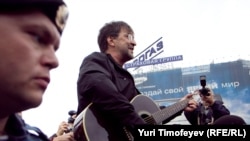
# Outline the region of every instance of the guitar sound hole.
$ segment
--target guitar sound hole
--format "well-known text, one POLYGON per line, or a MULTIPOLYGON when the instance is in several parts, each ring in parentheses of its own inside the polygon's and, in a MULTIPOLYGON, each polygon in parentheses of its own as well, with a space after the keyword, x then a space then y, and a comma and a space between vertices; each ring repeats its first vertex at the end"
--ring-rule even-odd
POLYGON ((146 123, 151 124, 155 124, 155 121, 150 113, 148 112, 142 111, 144 112, 139 112, 140 117, 143 118, 146 123))
POLYGON ((148 114, 141 114, 143 115, 139 115, 144 119, 147 117, 149 117, 149 115, 148 114))

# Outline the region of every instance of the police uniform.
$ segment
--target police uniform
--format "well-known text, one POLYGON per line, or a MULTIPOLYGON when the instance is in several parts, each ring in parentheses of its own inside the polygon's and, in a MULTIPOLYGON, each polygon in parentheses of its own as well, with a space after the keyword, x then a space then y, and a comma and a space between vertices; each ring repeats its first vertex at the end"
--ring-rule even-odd
MULTIPOLYGON (((47 16, 56 27, 57 28, 59 33, 62 34, 64 28, 68 17, 68 11, 65 3, 61 0, 0 0, 0 13, 17 12, 25 10, 27 11, 28 10, 35 9, 39 10, 47 16)), ((14 115, 10 115, 6 124, 5 129, 6 135, 0 135, 0 141, 49 141, 48 137, 42 132, 39 128, 31 126, 25 123, 19 115, 13 114, 14 115)))
POLYGON ((48 138, 39 128, 31 126, 25 123, 23 119, 18 115, 16 114, 12 114, 14 115, 9 116, 9 118, 5 128, 7 135, 1 136, 0 137, 0 141, 49 141, 48 138))

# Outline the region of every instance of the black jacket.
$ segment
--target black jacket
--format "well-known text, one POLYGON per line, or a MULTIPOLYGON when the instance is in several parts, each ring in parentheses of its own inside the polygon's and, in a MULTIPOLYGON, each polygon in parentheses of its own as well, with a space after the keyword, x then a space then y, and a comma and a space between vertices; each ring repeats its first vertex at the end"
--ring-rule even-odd
POLYGON ((5 130, 7 134, 6 138, 0 138, 0 141, 49 141, 48 138, 39 128, 31 126, 25 123, 19 115, 12 114, 9 118, 6 125, 5 130))
POLYGON ((94 107, 93 111, 98 119, 101 125, 103 125, 108 132, 110 140, 117 140, 121 141, 125 139, 123 127, 127 127, 129 129, 133 129, 134 125, 141 124, 145 124, 144 120, 135 112, 133 107, 130 102, 139 92, 135 86, 134 80, 131 74, 116 63, 111 56, 112 55, 96 52, 94 52, 85 58, 81 64, 79 76, 77 84, 78 100, 78 108, 77 113, 79 114, 85 107, 91 103, 94 107), (100 118, 97 117, 100 116, 100 118))
MULTIPOLYGON (((194 125, 198 125, 198 117, 202 120, 203 119, 207 119, 205 118, 209 119, 211 116, 214 120, 214 121, 221 117, 225 115, 230 115, 230 111, 224 106, 222 101, 216 100, 214 104, 210 107, 211 111, 206 114, 208 116, 206 117, 202 117, 204 112, 203 107, 201 103, 199 103, 198 108, 191 112, 186 112, 185 110, 184 114, 187 119, 190 123, 190 124, 194 125)), ((199 121, 199 123, 203 123, 202 124, 206 121, 199 121)))

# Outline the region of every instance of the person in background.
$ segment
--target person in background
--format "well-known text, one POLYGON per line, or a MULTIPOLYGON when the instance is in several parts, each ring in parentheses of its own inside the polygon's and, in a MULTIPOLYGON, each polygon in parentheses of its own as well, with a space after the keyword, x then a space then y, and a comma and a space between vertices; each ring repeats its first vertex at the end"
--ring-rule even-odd
MULTIPOLYGON (((81 116, 82 111, 90 104, 92 104, 91 110, 92 110, 100 125, 106 128, 109 137, 104 136, 99 139, 107 138, 111 141, 124 141, 130 139, 130 137, 127 133, 124 128, 128 131, 133 134, 134 126, 142 124, 147 124, 142 117, 140 117, 133 106, 130 102, 133 98, 141 94, 136 87, 132 75, 128 71, 123 68, 124 63, 134 58, 134 50, 136 43, 133 29, 125 21, 114 21, 105 24, 100 30, 98 37, 98 44, 101 52, 94 52, 85 57, 81 65, 77 83, 78 103, 77 115, 81 116)), ((92 136, 98 136, 97 132, 92 136)), ((93 129, 98 130, 100 129, 93 129)))
POLYGON ((73 141, 74 139, 73 133, 71 132, 67 132, 68 130, 68 126, 69 126, 67 122, 63 121, 62 121, 59 126, 58 129, 58 131, 50 137, 49 138, 50 141, 71 141, 71 140, 73 141))
POLYGON ((76 111, 72 110, 71 109, 68 113, 70 117, 68 118, 68 122, 62 121, 59 126, 57 132, 50 137, 50 141, 72 141, 74 140, 74 136, 72 131, 73 127, 73 124, 76 117, 76 111))
POLYGON ((226 107, 221 100, 216 100, 215 95, 212 89, 208 88, 204 88, 206 89, 202 89, 195 91, 195 92, 199 94, 201 101, 197 103, 197 108, 191 109, 193 110, 184 111, 184 114, 187 120, 193 125, 209 125, 213 124, 216 120, 223 116, 228 115, 230 115, 230 112, 226 107))
POLYGON ((30 132, 22 118, 16 113, 37 107, 41 104, 44 93, 50 81, 50 71, 58 66, 58 61, 55 52, 59 49, 60 39, 64 29, 68 14, 67 8, 65 4, 62 0, 0 0, 0 57, 1 55, 0 64, 0 113, 0 140, 3 141, 47 141, 48 137, 43 133, 36 133, 30 132))

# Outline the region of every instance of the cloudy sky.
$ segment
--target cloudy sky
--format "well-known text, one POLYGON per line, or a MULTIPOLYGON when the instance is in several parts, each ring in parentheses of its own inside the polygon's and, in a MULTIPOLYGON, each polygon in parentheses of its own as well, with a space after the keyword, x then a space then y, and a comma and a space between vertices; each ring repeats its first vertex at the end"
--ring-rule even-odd
POLYGON ((22 114, 27 123, 40 127, 45 133, 49 136, 56 132, 61 121, 66 121, 68 117, 68 111, 77 109, 77 102, 76 83, 81 62, 85 56, 94 51, 99 51, 97 44, 97 37, 99 29, 107 22, 115 20, 122 20, 131 25, 135 32, 135 39, 137 43, 134 53, 138 54, 162 36, 164 48, 164 56, 168 56, 183 55, 185 64, 191 65, 206 62, 225 60, 244 57, 249 57, 250 35, 250 0, 146 0, 142 1, 138 0, 93 0, 89 1, 77 0, 66 0, 70 13, 67 25, 62 37, 61 46, 57 53, 60 64, 59 67, 51 72, 51 82, 44 96, 43 103, 37 108, 28 110, 22 114))

